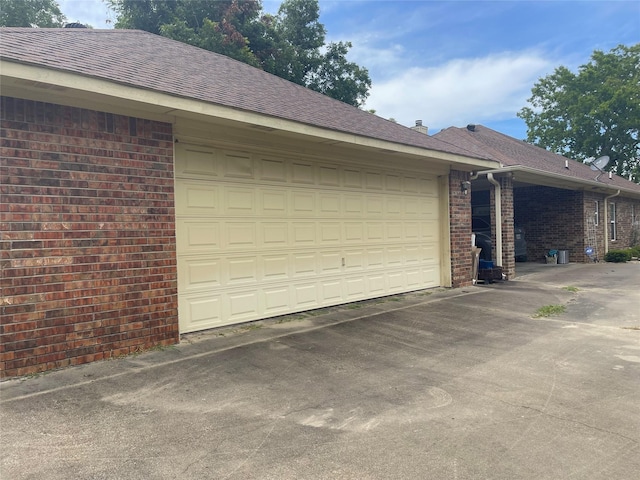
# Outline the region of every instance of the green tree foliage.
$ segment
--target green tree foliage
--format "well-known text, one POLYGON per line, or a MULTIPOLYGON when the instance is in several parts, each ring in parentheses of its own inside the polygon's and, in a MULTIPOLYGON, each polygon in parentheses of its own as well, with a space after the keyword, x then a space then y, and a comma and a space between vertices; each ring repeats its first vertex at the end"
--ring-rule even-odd
POLYGON ((60 10, 58 3, 54 0, 0 0, 0 26, 11 27, 35 27, 48 28, 63 27, 66 21, 65 17, 60 10))
POLYGON ((358 106, 362 105, 368 96, 368 91, 371 86, 371 81, 367 69, 360 67, 356 64, 345 59, 348 49, 352 46, 350 42, 333 42, 328 45, 327 50, 317 69, 308 76, 307 87, 346 103, 358 106))
POLYGON ((557 68, 554 73, 539 80, 532 89, 532 96, 527 100, 532 106, 523 108, 517 115, 527 123, 529 142, 582 162, 587 158, 608 155, 612 161, 607 168, 640 184, 640 43, 629 47, 621 45, 607 53, 595 50, 589 63, 581 66, 576 75, 563 66, 557 68))
POLYGON ((141 29, 222 54, 249 64, 352 105, 359 106, 366 100, 371 83, 367 70, 345 59, 351 44, 347 42, 325 44, 325 28, 319 21, 319 8, 317 0, 284 0, 276 16, 263 13, 260 0, 107 0, 117 16, 116 28, 141 29))
POLYGON ((138 29, 161 35, 208 50, 214 51, 255 66, 260 65, 248 46, 249 42, 243 32, 252 31, 251 24, 256 22, 262 5, 258 0, 108 0, 110 7, 115 10, 117 15, 116 28, 138 29))
POLYGON ((268 20, 267 36, 271 38, 276 54, 269 52, 267 56, 257 53, 265 70, 346 103, 360 107, 365 101, 372 83, 367 70, 346 59, 349 50, 353 45, 349 42, 333 42, 325 45, 325 27, 319 21, 319 8, 317 0, 284 0, 276 17, 268 20))
POLYGON ((275 53, 276 58, 273 58, 274 53, 270 52, 270 56, 262 59, 266 70, 274 74, 298 84, 305 85, 308 75, 317 69, 322 61, 320 49, 324 44, 325 36, 325 28, 319 21, 319 7, 316 0, 284 0, 276 17, 269 19, 266 35, 272 39, 272 44, 276 48, 275 53))

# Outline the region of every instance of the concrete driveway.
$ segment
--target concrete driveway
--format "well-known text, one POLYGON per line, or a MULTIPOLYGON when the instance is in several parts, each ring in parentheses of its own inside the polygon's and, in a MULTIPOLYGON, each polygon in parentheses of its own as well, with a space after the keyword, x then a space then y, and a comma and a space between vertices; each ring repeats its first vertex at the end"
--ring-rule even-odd
POLYGON ((428 291, 278 319, 186 337, 178 347, 1 383, 1 432, 0 477, 4 479, 591 479, 637 479, 640 467, 640 263, 618 264, 518 266, 525 275, 509 282, 451 290, 428 291), (551 317, 532 318, 538 307, 564 304, 567 312, 551 317))

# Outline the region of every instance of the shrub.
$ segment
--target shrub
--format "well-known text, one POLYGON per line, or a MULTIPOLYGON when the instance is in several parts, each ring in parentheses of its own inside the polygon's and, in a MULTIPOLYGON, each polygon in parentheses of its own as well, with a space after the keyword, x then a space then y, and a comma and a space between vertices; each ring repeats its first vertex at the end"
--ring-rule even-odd
POLYGON ((631 248, 626 250, 611 250, 605 254, 605 258, 604 258, 606 262, 621 263, 631 260, 632 255, 631 254, 631 248))
POLYGON ((629 249, 632 257, 640 258, 640 245, 635 245, 637 246, 634 246, 629 249))

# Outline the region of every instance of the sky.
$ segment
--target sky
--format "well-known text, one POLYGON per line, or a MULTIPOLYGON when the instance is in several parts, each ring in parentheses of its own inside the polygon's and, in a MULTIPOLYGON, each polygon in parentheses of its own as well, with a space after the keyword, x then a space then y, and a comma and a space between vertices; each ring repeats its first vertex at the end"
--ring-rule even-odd
MULTIPOLYGON (((588 63, 594 50, 609 51, 621 44, 629 46, 640 43, 640 1, 636 0, 539 0, 535 1, 519 0, 450 0, 446 1, 428 0, 319 0, 321 21, 327 31, 326 42, 348 41, 353 44, 346 58, 368 69, 372 84, 364 109, 374 109, 377 115, 411 127, 420 119, 432 135, 449 126, 463 127, 470 123, 480 124, 519 139, 526 139, 526 123, 517 117, 517 112, 527 105, 533 85, 562 65, 577 73, 580 66, 588 63)), ((103 0, 57 0, 68 20, 88 24, 95 28, 113 28, 116 17, 103 0)), ((263 10, 276 14, 281 1, 263 0, 263 10)))

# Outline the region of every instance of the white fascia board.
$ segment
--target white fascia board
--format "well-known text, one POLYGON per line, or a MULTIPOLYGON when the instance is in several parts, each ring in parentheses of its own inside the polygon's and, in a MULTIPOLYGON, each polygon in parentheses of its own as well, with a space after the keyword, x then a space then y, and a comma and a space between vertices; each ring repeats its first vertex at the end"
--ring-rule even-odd
POLYGON ((312 137, 323 143, 339 143, 417 157, 444 162, 461 169, 470 171, 497 167, 497 162, 407 145, 323 128, 243 110, 123 84, 88 76, 0 59, 0 81, 3 86, 3 95, 13 96, 24 95, 31 99, 48 102, 64 101, 68 105, 86 108, 98 108, 111 113, 133 114, 143 112, 150 118, 175 123, 175 117, 205 117, 231 121, 276 130, 290 134, 312 137))
POLYGON ((525 166, 510 166, 497 169, 480 171, 478 175, 485 175, 489 173, 496 175, 508 173, 512 173, 517 181, 517 173, 521 173, 542 178, 554 180, 553 184, 565 184, 569 189, 580 190, 587 190, 604 193, 614 193, 617 191, 623 192, 629 196, 640 198, 640 191, 611 184, 606 184, 593 180, 589 180, 573 177, 565 176, 525 166))

